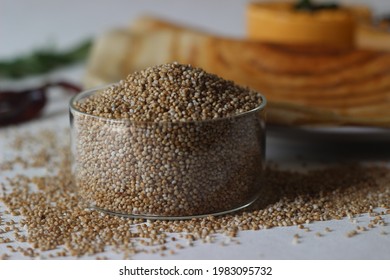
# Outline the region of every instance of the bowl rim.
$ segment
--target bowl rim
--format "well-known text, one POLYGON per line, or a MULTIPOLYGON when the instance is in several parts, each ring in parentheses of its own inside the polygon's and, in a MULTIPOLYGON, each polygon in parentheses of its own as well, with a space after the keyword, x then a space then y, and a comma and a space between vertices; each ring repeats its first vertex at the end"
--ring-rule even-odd
POLYGON ((92 95, 94 93, 105 89, 109 87, 117 85, 116 83, 95 87, 85 90, 84 90, 72 97, 69 103, 69 109, 71 114, 77 113, 87 117, 94 118, 103 121, 115 123, 134 124, 147 124, 160 125, 169 124, 190 124, 209 123, 213 122, 224 121, 237 118, 242 117, 260 112, 264 110, 267 104, 267 100, 264 95, 256 91, 260 95, 262 102, 256 107, 248 111, 242 112, 237 114, 224 117, 211 119, 201 120, 179 121, 181 120, 169 121, 157 121, 159 122, 151 121, 136 121, 124 118, 120 119, 113 119, 94 115, 81 111, 74 106, 76 102, 86 96, 92 95))

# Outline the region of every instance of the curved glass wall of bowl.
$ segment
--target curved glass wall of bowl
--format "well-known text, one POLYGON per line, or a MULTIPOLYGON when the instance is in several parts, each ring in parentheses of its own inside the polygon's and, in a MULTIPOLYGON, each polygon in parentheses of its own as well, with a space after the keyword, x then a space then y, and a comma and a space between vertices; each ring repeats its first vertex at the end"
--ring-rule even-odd
POLYGON ((103 88, 84 91, 71 100, 70 111, 72 137, 73 173, 80 197, 88 206, 107 213, 129 217, 153 219, 190 219, 196 217, 225 214, 245 208, 259 198, 265 198, 267 191, 262 188, 261 182, 263 171, 265 152, 265 113, 266 99, 262 97, 263 102, 253 110, 230 117, 202 121, 148 122, 136 122, 125 119, 110 119, 96 116, 79 111, 74 105, 100 92, 103 88))

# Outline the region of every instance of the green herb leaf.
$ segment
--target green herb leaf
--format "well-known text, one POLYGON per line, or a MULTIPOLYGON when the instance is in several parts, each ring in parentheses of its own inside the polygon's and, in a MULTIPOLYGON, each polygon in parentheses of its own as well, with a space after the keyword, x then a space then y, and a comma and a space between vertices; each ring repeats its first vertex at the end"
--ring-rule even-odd
POLYGON ((18 57, 10 60, 0 61, 0 77, 13 78, 21 78, 26 76, 46 73, 57 68, 72 64, 84 60, 88 54, 92 44, 92 40, 87 40, 81 44, 67 51, 60 52, 58 51, 46 49, 47 50, 39 50, 35 51, 30 54, 18 57))

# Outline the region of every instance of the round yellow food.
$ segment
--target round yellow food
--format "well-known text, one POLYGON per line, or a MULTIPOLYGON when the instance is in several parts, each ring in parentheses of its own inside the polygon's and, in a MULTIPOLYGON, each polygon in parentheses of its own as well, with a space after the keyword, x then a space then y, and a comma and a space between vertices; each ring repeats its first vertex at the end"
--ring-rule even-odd
POLYGON ((294 10, 294 3, 281 2, 283 3, 264 2, 266 3, 249 3, 247 10, 247 32, 250 39, 259 40, 266 42, 287 44, 318 45, 333 47, 339 49, 347 49, 354 48, 356 23, 357 22, 355 14, 351 9, 344 8, 330 9, 323 9, 316 11, 310 11, 294 10))

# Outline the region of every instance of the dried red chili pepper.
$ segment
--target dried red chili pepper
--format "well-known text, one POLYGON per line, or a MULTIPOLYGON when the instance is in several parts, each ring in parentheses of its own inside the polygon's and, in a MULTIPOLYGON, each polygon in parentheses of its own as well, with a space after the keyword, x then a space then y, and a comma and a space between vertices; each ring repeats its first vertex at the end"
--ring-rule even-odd
POLYGON ((40 87, 18 91, 0 91, 0 126, 4 126, 24 122, 38 117, 47 103, 47 90, 52 87, 60 87, 70 91, 71 92, 76 93, 81 91, 81 87, 65 81, 59 81, 57 82, 50 82, 40 87))

